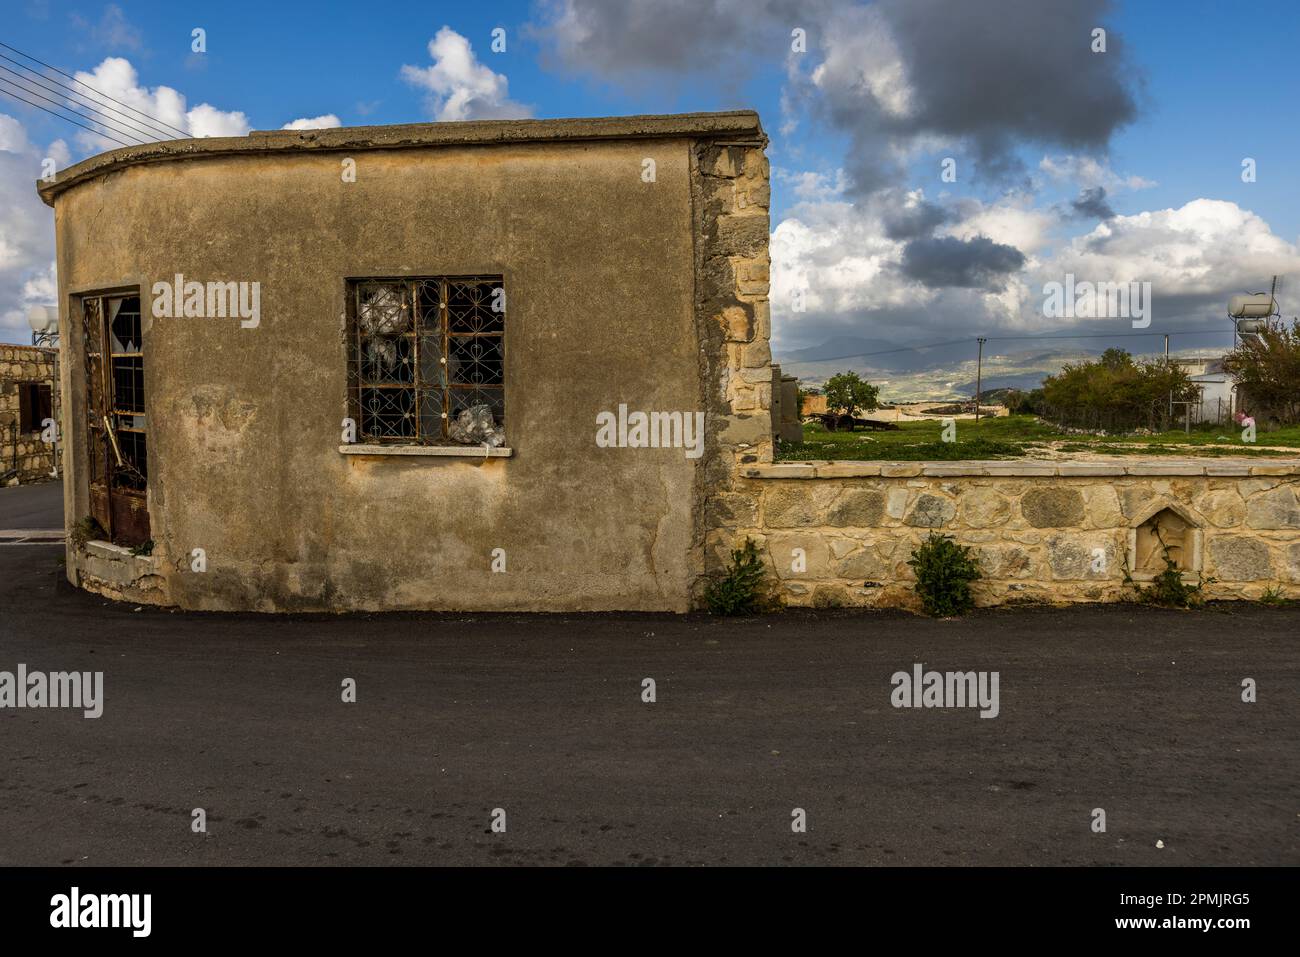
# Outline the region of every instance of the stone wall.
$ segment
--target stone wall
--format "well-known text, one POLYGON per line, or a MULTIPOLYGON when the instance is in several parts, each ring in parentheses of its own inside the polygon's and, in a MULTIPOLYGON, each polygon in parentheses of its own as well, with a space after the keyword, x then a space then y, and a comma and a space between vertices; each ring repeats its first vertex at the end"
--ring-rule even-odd
POLYGON ((56 350, 0 342, 0 476, 6 476, 2 484, 11 485, 42 481, 49 477, 55 466, 55 446, 42 441, 40 429, 28 431, 21 430, 21 385, 28 383, 42 383, 51 387, 52 401, 57 411, 57 390, 54 384, 56 350))
POLYGON ((1185 580, 1216 579, 1204 585, 1207 598, 1261 598, 1269 588, 1300 599, 1300 460, 1145 460, 1118 462, 798 463, 747 466, 730 494, 729 525, 714 531, 734 543, 752 537, 763 545, 787 604, 826 607, 859 605, 919 608, 909 554, 933 529, 975 549, 984 578, 974 585, 977 603, 1107 601, 1131 598, 1135 592, 1124 580, 1127 567, 1140 582, 1136 550, 1139 526, 1167 514, 1189 526, 1182 557, 1185 580))
POLYGON ((695 148, 692 202, 695 216, 697 297, 696 313, 699 324, 701 404, 707 415, 708 448, 695 477, 696 548, 703 548, 703 568, 693 590, 693 603, 699 605, 704 583, 724 567, 734 543, 734 529, 753 513, 748 493, 738 489, 742 469, 773 461, 773 370, 770 350, 769 267, 769 169, 764 141, 731 145, 701 143, 695 148))

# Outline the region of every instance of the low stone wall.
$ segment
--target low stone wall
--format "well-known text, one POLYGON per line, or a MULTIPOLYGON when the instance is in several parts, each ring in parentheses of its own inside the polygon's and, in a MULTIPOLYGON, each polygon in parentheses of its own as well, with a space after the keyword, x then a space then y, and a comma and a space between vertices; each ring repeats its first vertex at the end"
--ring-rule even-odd
POLYGON ((1126 568, 1138 572, 1139 530, 1164 516, 1187 528, 1180 548, 1185 580, 1216 579, 1204 586, 1205 597, 1258 599, 1269 589, 1300 599, 1300 460, 1140 460, 1119 462, 797 463, 749 466, 734 488, 711 503, 737 544, 748 536, 763 544, 787 604, 826 607, 859 605, 919 608, 909 556, 933 529, 975 549, 984 578, 974 585, 977 603, 1115 601, 1134 596, 1125 579, 1126 568))
POLYGON ((50 387, 53 417, 57 418, 57 385, 54 379, 56 350, 0 342, 0 476, 7 476, 2 484, 11 485, 42 481, 49 477, 55 466, 55 446, 42 440, 39 424, 35 430, 23 428, 21 388, 30 383, 39 383, 50 387))

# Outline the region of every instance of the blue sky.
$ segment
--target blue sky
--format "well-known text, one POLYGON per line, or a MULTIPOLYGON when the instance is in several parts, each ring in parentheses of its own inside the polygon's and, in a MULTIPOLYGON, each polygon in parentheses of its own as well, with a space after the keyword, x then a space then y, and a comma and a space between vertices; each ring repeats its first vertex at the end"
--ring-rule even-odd
MULTIPOLYGON (((1300 4, 1271 0, 1253 4, 1059 1, 1048 20, 1025 16, 1027 0, 843 3, 836 0, 646 0, 626 5, 573 0, 538 3, 116 3, 11 0, 0 40, 69 72, 94 73, 110 56, 128 61, 141 96, 166 86, 184 96, 186 109, 209 103, 214 118, 176 121, 192 132, 278 128, 295 119, 331 117, 346 126, 502 115, 550 117, 755 108, 772 138, 774 305, 779 346, 805 347, 835 336, 897 337, 904 303, 925 303, 914 335, 939 339, 954 330, 1047 332, 1034 302, 1042 279, 1078 267, 1121 281, 1153 281, 1164 300, 1166 324, 1190 329, 1222 320, 1214 304, 1226 294, 1298 266, 1300 130, 1294 122, 1300 77, 1288 64, 1300 31, 1300 4), (429 42, 446 27, 473 50, 469 73, 444 63, 443 77, 469 104, 402 74, 438 66, 429 42), (1106 28, 1111 51, 1055 66, 1057 49, 1084 48, 1092 25, 1106 28), (808 312, 793 314, 781 298, 802 286, 812 291, 808 312), (894 222, 926 213, 934 220, 903 235, 894 222), (790 48, 793 27, 807 31, 807 51, 795 57, 790 48), (1070 206, 1097 188, 1092 219, 1070 206), (939 180, 944 157, 957 161, 957 183, 939 180), (207 53, 191 53, 193 28, 206 30, 207 53), (1109 100, 1090 124, 1089 90, 1109 100), (506 52, 491 52, 492 30, 506 29, 506 52), (1242 183, 1241 162, 1255 159, 1257 181, 1242 183), (961 23, 960 8, 982 8, 986 16, 961 23), (977 91, 964 101, 954 85, 977 91), (988 44, 987 60, 969 47, 988 44)), ((12 207, 0 222, 0 239, 25 251, 0 262, 0 337, 23 339, 15 308, 48 292, 52 226, 42 245, 39 209, 18 207, 46 154, 73 163, 105 145, 67 124, 0 94, 0 114, 21 125, 23 144, 11 125, 1 198, 12 207)))

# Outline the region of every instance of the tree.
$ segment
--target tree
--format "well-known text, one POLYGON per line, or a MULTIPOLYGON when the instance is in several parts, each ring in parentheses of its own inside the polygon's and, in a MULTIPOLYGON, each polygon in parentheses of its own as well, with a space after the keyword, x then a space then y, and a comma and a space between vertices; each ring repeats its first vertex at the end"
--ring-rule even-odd
POLYGON ((856 372, 848 371, 831 376, 826 382, 823 391, 827 401, 828 412, 837 412, 852 418, 857 411, 870 411, 877 408, 879 389, 862 379, 856 372))
POLYGON ((1135 360, 1125 350, 1109 349, 1098 360, 1064 365, 1060 373, 1044 378, 1042 392, 1045 417, 1061 424, 1092 429, 1127 431, 1139 427, 1162 431, 1171 427, 1175 420, 1170 414, 1170 402, 1195 401, 1199 393, 1186 371, 1172 359, 1135 360))
POLYGON ((1133 366, 1133 359, 1129 352, 1120 348, 1112 347, 1105 350, 1099 360, 1100 366, 1113 371, 1119 371, 1133 366))
POLYGON ((1235 378, 1253 412, 1278 419, 1285 424, 1300 422, 1300 320, 1294 320, 1290 329, 1280 322, 1271 322, 1258 338, 1245 336, 1235 350, 1224 358, 1224 370, 1235 378))
POLYGON ((1011 415, 1041 415, 1045 414, 1044 397, 1044 391, 1041 387, 1028 391, 1013 389, 1008 390, 1003 403, 1011 415))

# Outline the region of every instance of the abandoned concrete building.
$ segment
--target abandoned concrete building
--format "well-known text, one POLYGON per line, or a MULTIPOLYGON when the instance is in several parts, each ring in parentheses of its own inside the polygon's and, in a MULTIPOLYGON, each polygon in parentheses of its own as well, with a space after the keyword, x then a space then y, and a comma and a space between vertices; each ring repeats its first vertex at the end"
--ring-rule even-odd
POLYGON ((69 546, 68 576, 83 586, 134 599, 209 609, 687 609, 704 567, 705 495, 731 457, 770 460, 767 282, 768 178, 764 133, 753 111, 699 115, 544 121, 492 121, 292 132, 160 143, 110 151, 64 171, 38 189, 55 211, 60 302, 70 318, 63 340, 69 445, 66 517, 70 529, 91 517, 106 533, 69 546))
POLYGON ((1300 595, 1300 465, 1203 461, 874 463, 773 462, 774 434, 798 428, 795 383, 773 368, 769 346, 769 173, 759 116, 737 112, 606 119, 480 122, 262 133, 123 148, 86 160, 37 187, 55 211, 60 310, 70 318, 61 341, 69 579, 90 590, 135 601, 217 610, 687 610, 699 606, 703 585, 746 536, 761 543, 785 601, 797 605, 915 605, 906 558, 926 532, 940 530, 977 549, 986 577, 976 584, 980 603, 1120 598, 1126 569, 1139 579, 1157 572, 1162 541, 1186 573, 1214 575, 1211 597, 1259 597, 1269 587, 1300 595))

